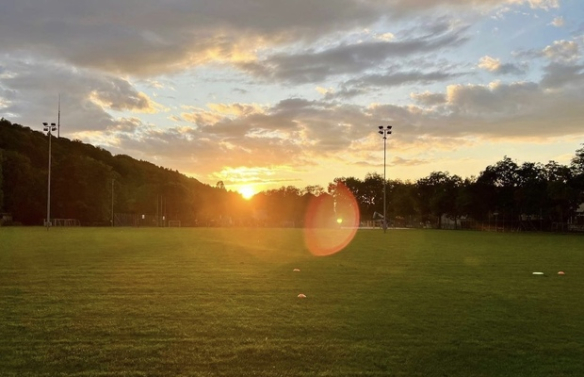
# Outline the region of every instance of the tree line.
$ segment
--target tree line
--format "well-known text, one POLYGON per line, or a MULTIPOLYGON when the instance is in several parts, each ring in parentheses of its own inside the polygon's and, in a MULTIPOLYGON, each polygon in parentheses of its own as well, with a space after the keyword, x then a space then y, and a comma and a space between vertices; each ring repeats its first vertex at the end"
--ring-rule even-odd
MULTIPOLYGON (((317 198, 324 201, 333 225, 347 190, 338 190, 342 185, 355 197, 363 221, 370 221, 384 213, 383 202, 384 182, 386 190, 386 210, 388 224, 395 226, 417 226, 462 228, 484 224, 496 223, 527 230, 532 229, 544 230, 561 229, 576 218, 579 205, 584 202, 584 147, 577 150, 569 166, 550 161, 546 164, 527 162, 519 165, 508 156, 487 167, 476 177, 465 178, 442 171, 435 172, 415 181, 386 180, 377 173, 367 174, 363 179, 352 177, 337 177, 327 187, 309 186, 302 189, 290 186, 260 192, 247 202, 240 194, 226 190, 222 182, 211 186, 172 170, 124 155, 113 155, 107 150, 74 140, 52 137, 51 217, 77 219, 84 225, 111 225, 112 208, 116 214, 149 215, 157 214, 157 219, 163 216, 165 220, 180 220, 183 226, 303 226, 308 205, 317 198)), ((0 212, 11 213, 14 221, 26 225, 40 225, 46 216, 48 161, 48 137, 41 132, 0 119, 0 212)))
MULTIPOLYGON (((168 218, 181 219, 186 225, 196 225, 198 221, 209 223, 221 209, 230 207, 230 203, 242 200, 238 194, 205 184, 172 170, 157 166, 149 162, 135 159, 126 155, 113 155, 107 150, 76 140, 52 136, 51 198, 51 218, 76 219, 83 225, 111 225, 113 195, 113 208, 116 213, 143 215, 164 214, 168 218)), ((0 212, 10 213, 14 221, 25 225, 41 225, 46 217, 48 166, 48 136, 41 132, 0 119, 0 153, 1 157, 0 192, 0 212)))

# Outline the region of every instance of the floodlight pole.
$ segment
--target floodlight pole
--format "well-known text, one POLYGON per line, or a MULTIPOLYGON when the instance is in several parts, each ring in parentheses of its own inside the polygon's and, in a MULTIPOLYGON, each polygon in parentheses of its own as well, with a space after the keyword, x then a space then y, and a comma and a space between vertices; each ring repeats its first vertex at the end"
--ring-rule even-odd
POLYGON ((57 129, 55 123, 51 123, 43 122, 44 130, 46 132, 48 132, 49 141, 48 160, 48 181, 47 208, 47 212, 46 227, 48 232, 51 225, 50 218, 50 205, 51 199, 50 201, 51 193, 51 157, 52 159, 51 147, 52 131, 55 131, 57 129))
POLYGON ((57 129, 57 133, 58 133, 57 137, 60 138, 60 119, 61 115, 60 106, 60 94, 59 92, 58 101, 58 116, 57 129))
POLYGON ((383 139, 384 147, 384 170, 383 185, 384 183, 383 192, 383 226, 384 234, 387 230, 388 224, 387 225, 386 200, 387 183, 386 176, 386 146, 387 136, 392 134, 392 125, 386 126, 378 126, 379 130, 378 133, 382 135, 383 139))
POLYGON ((111 226, 114 227, 114 185, 115 179, 112 179, 111 199, 111 226))

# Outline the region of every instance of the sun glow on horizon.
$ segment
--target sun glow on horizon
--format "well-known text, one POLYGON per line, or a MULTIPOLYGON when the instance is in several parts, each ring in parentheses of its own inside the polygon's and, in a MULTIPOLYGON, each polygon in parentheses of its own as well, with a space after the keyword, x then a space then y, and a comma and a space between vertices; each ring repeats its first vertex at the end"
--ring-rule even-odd
POLYGON ((256 193, 254 188, 250 185, 247 185, 239 187, 238 191, 242 196, 244 199, 248 200, 252 198, 255 194, 256 193))

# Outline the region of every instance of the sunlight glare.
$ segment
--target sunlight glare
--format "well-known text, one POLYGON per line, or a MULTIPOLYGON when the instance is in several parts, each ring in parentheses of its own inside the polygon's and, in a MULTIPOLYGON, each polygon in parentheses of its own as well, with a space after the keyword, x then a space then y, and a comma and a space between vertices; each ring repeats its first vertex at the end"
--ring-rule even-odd
POLYGON ((356 234, 360 221, 360 215, 358 205, 356 199, 347 187, 340 183, 337 188, 339 196, 335 199, 327 195, 323 195, 313 198, 309 203, 305 218, 304 235, 305 243, 309 251, 316 256, 326 256, 334 254, 342 250, 350 244, 356 234))
POLYGON ((241 186, 238 190, 238 191, 242 196, 244 199, 248 200, 252 198, 255 194, 255 191, 253 187, 248 185, 244 186, 241 186))

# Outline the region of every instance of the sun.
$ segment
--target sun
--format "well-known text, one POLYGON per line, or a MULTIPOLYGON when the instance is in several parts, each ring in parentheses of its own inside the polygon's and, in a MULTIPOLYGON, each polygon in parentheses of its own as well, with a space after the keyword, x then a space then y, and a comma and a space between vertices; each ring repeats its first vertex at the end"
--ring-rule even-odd
POLYGON ((255 194, 255 191, 253 187, 248 185, 244 186, 241 186, 238 190, 238 191, 242 196, 244 199, 248 200, 252 198, 255 194))

